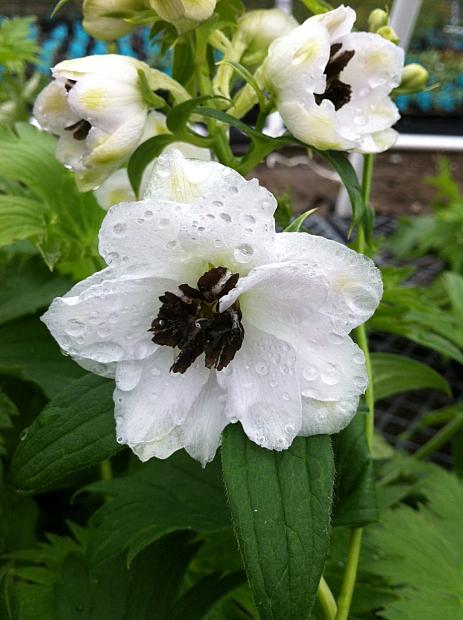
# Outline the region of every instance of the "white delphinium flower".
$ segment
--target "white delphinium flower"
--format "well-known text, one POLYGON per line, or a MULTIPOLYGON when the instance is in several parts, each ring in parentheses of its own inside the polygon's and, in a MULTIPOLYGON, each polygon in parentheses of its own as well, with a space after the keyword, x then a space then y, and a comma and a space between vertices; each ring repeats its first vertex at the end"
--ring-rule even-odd
POLYGON ((166 75, 133 58, 112 54, 99 56, 92 56, 61 62, 52 69, 54 79, 39 95, 34 106, 34 115, 43 128, 59 136, 56 157, 76 173, 76 180, 81 191, 87 191, 97 186, 125 161, 138 145, 145 129, 149 107, 144 99, 138 72, 142 71, 151 89, 168 89, 179 102, 190 97, 179 84, 166 75))
POLYGON ((158 14, 161 19, 173 24, 180 32, 186 31, 194 27, 198 24, 210 18, 214 12, 217 0, 148 0, 151 7, 158 14))
POLYGON ((311 17, 289 34, 274 41, 270 48, 263 70, 268 87, 274 92, 278 109, 289 131, 302 142, 321 149, 352 150, 369 153, 384 151, 395 142, 397 134, 391 127, 399 118, 398 109, 388 95, 400 83, 404 57, 403 50, 377 34, 362 32, 351 32, 356 17, 355 10, 341 6, 333 11, 311 17))
POLYGON ((290 446, 295 437, 337 432, 348 424, 356 411, 359 398, 368 385, 363 353, 348 335, 351 330, 371 317, 382 295, 381 275, 371 260, 335 242, 304 233, 274 233, 275 198, 255 180, 249 181, 220 163, 186 159, 176 150, 159 157, 144 201, 118 204, 109 210, 101 228, 99 251, 109 267, 74 286, 64 297, 55 299, 43 319, 62 349, 86 369, 116 379, 114 398, 118 442, 126 444, 144 461, 152 457, 165 458, 182 447, 204 464, 214 457, 224 426, 239 421, 250 439, 267 449, 282 450, 290 446))
POLYGON ((128 34, 136 28, 136 25, 131 24, 121 18, 106 16, 111 13, 131 11, 140 11, 146 8, 145 0, 84 0, 82 9, 83 11, 83 25, 86 31, 92 36, 98 39, 111 41, 128 34))
MULTIPOLYGON (((128 174, 127 169, 123 168, 111 174, 95 191, 95 195, 100 206, 106 210, 115 204, 122 202, 135 201, 136 197, 131 185, 128 174)), ((148 116, 147 122, 145 126, 145 130, 140 143, 144 142, 150 138, 155 136, 169 133, 167 126, 165 115, 156 111, 152 111, 148 116)), ((165 147, 164 152, 174 149, 178 150, 187 158, 207 160, 211 160, 211 152, 207 149, 203 148, 184 142, 175 142, 165 147)), ((140 195, 143 196, 146 190, 155 162, 155 160, 145 168, 140 186, 140 195)))

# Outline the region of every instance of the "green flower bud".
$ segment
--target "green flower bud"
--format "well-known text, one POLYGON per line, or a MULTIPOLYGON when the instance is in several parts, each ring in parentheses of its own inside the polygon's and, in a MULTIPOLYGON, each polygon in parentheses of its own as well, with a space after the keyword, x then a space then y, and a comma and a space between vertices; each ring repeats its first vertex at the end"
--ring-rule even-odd
POLYGON ((138 11, 145 9, 145 4, 144 0, 84 0, 83 5, 83 25, 86 31, 92 36, 98 39, 112 41, 133 31, 135 26, 126 22, 123 18, 111 17, 107 17, 108 13, 138 11))
POLYGON ((384 10, 379 8, 374 10, 369 14, 368 20, 368 25, 369 31, 375 33, 381 28, 389 25, 389 14, 384 10))
POLYGON ((376 31, 376 34, 380 35, 380 36, 394 44, 399 44, 400 40, 397 34, 393 28, 389 26, 383 26, 376 31))
POLYGON ((429 77, 428 71, 421 65, 416 63, 413 63, 405 66, 402 72, 401 82, 398 88, 396 89, 395 94, 411 94, 421 92, 425 87, 429 77))
POLYGON ((211 17, 215 9, 217 0, 149 0, 150 7, 158 14, 161 19, 174 25, 178 32, 184 32, 193 28, 201 22, 205 21, 211 17))

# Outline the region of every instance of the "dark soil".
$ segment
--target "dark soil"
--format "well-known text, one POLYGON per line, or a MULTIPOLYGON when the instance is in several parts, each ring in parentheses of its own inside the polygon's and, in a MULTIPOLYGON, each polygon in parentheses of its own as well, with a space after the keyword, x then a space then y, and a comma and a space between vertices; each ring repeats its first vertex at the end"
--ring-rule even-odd
MULTIPOLYGON (((451 160, 451 168, 456 180, 460 183, 463 191, 463 154, 428 152, 389 152, 376 156, 371 203, 377 213, 390 215, 409 214, 418 214, 428 211, 435 190, 427 185, 424 180, 428 177, 437 173, 439 157, 446 156, 451 160)), ((317 206, 322 214, 332 207, 336 199, 340 186, 339 182, 318 174, 320 170, 329 177, 334 175, 325 163, 316 159, 312 162, 288 166, 292 159, 294 164, 304 158, 304 152, 290 151, 283 154, 284 161, 276 161, 272 168, 261 164, 253 174, 260 179, 261 183, 277 196, 291 190, 295 211, 299 212, 317 206)))

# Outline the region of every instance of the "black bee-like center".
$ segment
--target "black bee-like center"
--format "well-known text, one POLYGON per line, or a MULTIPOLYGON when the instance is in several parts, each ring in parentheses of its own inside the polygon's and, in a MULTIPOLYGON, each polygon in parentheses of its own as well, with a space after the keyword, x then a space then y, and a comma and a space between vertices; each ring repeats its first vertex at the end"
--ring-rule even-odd
POLYGON ((339 109, 349 102, 351 98, 352 90, 351 86, 341 81, 339 76, 355 54, 355 50, 348 50, 342 51, 342 43, 336 43, 330 47, 330 57, 327 65, 325 69, 325 74, 327 79, 325 93, 314 95, 318 105, 325 99, 331 100, 335 107, 335 111, 339 109))
POLYGON ((242 316, 238 301, 225 311, 220 312, 219 301, 235 287, 239 278, 239 274, 233 274, 224 267, 215 267, 203 274, 197 283, 197 289, 185 284, 179 286, 179 293, 166 292, 159 298, 162 303, 157 316, 152 323, 150 330, 153 334, 152 341, 157 344, 174 347, 179 351, 170 370, 175 373, 184 373, 201 354, 205 352, 205 366, 210 369, 221 370, 227 366, 241 347, 244 335, 244 329, 241 322, 242 316))

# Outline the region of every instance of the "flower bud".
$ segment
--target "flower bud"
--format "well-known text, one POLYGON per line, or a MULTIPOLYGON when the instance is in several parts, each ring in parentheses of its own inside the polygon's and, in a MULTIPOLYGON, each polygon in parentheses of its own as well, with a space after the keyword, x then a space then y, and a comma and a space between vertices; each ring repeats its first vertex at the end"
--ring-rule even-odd
POLYGON ((198 24, 208 19, 214 12, 217 0, 149 0, 150 6, 159 16, 163 20, 173 24, 179 32, 183 32, 192 29, 198 24))
POLYGON ((400 40, 397 34, 393 28, 389 26, 383 26, 377 30, 376 34, 396 45, 400 42, 400 40))
POLYGON ((368 20, 368 25, 369 31, 375 33, 381 28, 389 25, 389 14, 384 10, 379 8, 374 10, 369 14, 368 20))
POLYGON ((114 40, 131 32, 136 27, 120 18, 112 17, 107 17, 107 14, 114 12, 136 11, 145 9, 145 4, 144 0, 84 0, 83 7, 83 25, 86 31, 92 36, 98 39, 110 41, 114 40))
POLYGON ((263 58, 266 54, 269 46, 277 37, 285 35, 299 25, 297 21, 292 16, 287 14, 280 9, 276 8, 250 11, 241 18, 238 24, 238 36, 244 39, 246 43, 246 54, 251 55, 257 52, 261 53, 263 58))
POLYGON ((402 78, 399 87, 395 90, 395 94, 411 94, 420 92, 424 89, 429 77, 428 71, 421 65, 417 63, 413 63, 405 66, 402 73, 402 78))

